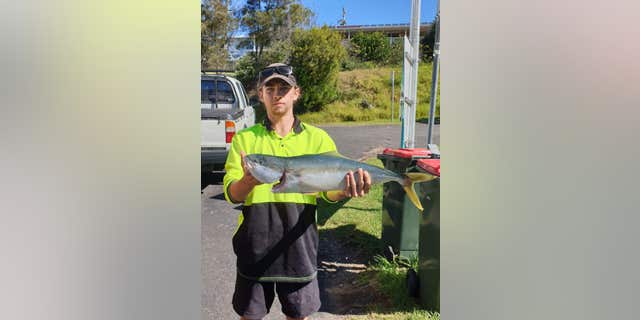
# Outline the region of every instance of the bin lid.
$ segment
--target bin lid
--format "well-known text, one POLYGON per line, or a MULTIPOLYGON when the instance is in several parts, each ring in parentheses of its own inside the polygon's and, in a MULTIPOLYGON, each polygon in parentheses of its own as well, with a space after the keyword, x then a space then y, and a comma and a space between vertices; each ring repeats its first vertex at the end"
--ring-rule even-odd
POLYGON ((425 171, 436 176, 440 177, 440 159, 421 159, 417 161, 416 166, 425 171))
POLYGON ((389 148, 385 148, 382 154, 390 155, 401 158, 405 158, 410 159, 414 157, 427 157, 431 155, 431 153, 428 149, 424 148, 401 148, 397 149, 389 148))

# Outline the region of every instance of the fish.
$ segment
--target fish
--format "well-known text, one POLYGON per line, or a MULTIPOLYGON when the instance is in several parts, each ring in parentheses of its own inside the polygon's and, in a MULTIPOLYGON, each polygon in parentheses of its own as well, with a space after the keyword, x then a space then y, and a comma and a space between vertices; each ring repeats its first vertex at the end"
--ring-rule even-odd
POLYGON ((271 191, 275 193, 304 193, 308 194, 336 190, 344 190, 346 183, 345 175, 350 171, 354 172, 354 179, 358 179, 357 168, 361 168, 370 174, 372 184, 383 183, 394 181, 400 184, 415 207, 423 212, 423 208, 414 189, 414 183, 433 180, 435 176, 424 173, 406 173, 400 174, 390 170, 347 158, 335 152, 318 154, 284 157, 260 154, 249 154, 244 157, 245 166, 254 178, 262 183, 269 184, 278 183, 273 186, 271 191))

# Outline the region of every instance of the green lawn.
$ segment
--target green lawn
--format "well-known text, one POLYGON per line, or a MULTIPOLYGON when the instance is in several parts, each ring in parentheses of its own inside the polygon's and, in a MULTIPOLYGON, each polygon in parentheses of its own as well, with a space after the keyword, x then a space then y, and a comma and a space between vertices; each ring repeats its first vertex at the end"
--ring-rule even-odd
MULTIPOLYGON (((320 201, 318 209, 318 222, 320 231, 332 231, 343 242, 360 252, 372 258, 368 266, 369 272, 364 272, 362 276, 369 278, 361 280, 367 281, 373 278, 377 288, 391 301, 392 306, 374 306, 367 315, 350 317, 347 319, 379 319, 398 320, 402 319, 439 320, 439 314, 433 314, 420 309, 413 298, 408 297, 405 282, 407 267, 395 261, 389 261, 377 255, 380 251, 381 246, 381 220, 383 188, 382 184, 373 185, 371 190, 367 196, 354 198, 345 203, 331 205, 320 201)), ((365 162, 382 167, 382 162, 374 157, 365 162)), ((415 267, 417 259, 410 263, 415 267)))

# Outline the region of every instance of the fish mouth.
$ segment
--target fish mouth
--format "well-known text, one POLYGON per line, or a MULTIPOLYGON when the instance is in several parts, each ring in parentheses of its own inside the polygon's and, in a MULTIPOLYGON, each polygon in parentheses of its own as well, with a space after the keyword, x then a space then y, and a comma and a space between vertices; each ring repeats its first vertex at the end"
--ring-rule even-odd
POLYGON ((281 178, 280 176, 280 181, 272 187, 272 192, 274 192, 276 193, 282 190, 286 182, 286 172, 285 170, 282 174, 281 178))

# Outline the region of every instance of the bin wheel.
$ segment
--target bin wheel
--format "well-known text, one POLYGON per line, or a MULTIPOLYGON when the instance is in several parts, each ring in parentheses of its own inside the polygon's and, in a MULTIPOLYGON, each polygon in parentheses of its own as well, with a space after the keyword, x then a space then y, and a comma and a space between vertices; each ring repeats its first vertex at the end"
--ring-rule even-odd
POLYGON ((418 275, 415 271, 415 270, 410 268, 407 272, 406 279, 406 283, 409 297, 413 297, 418 298, 419 296, 419 279, 418 275))

